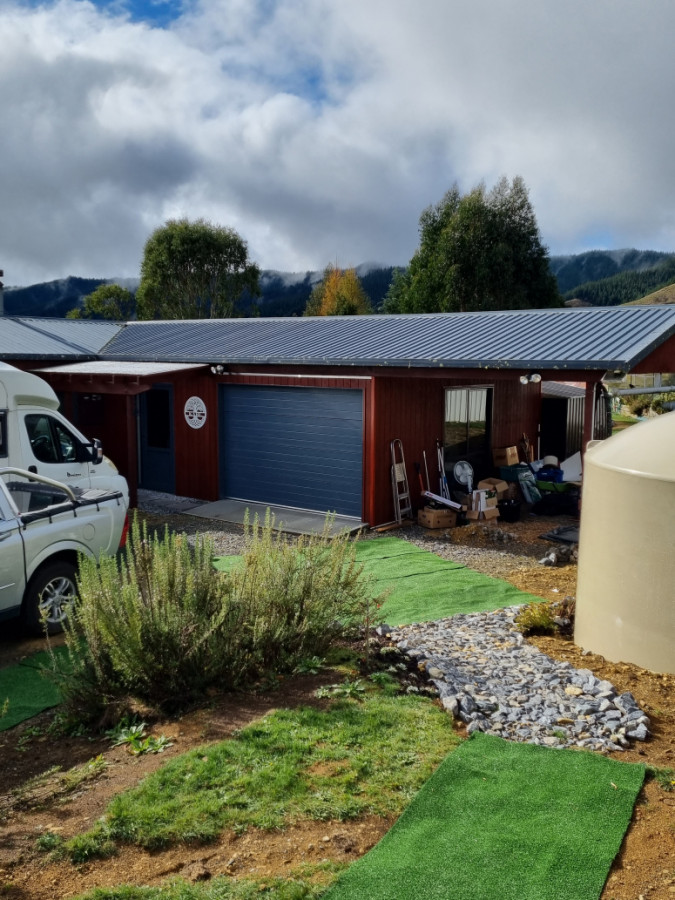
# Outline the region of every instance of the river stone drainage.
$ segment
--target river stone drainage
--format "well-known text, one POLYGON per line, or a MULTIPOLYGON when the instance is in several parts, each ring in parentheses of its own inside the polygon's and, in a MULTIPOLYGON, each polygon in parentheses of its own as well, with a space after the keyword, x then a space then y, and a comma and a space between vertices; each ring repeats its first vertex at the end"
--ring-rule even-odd
POLYGON ((556 747, 575 747, 599 751, 624 750, 633 740, 642 741, 648 738, 650 722, 629 692, 619 694, 610 682, 598 679, 589 669, 576 669, 568 663, 555 661, 525 641, 513 621, 520 608, 516 606, 493 612, 461 614, 435 621, 398 627, 381 626, 376 630, 421 670, 435 687, 444 707, 455 717, 466 723, 468 734, 478 730, 512 740, 556 747))

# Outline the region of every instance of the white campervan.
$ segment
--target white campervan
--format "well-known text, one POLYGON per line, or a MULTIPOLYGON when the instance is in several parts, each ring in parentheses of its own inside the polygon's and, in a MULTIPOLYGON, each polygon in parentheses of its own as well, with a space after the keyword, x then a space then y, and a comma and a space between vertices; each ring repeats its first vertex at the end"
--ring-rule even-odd
POLYGON ((128 508, 129 496, 127 481, 104 455, 99 441, 87 439, 58 412, 59 400, 49 384, 37 376, 0 362, 0 466, 18 467, 82 489, 96 488, 121 492, 128 508))

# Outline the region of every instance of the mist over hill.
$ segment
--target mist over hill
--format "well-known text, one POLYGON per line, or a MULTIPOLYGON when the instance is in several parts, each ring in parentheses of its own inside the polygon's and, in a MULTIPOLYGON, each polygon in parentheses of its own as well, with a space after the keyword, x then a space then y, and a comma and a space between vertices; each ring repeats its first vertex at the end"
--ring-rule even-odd
POLYGON ((596 250, 574 255, 550 257, 550 267, 557 280, 560 293, 565 295, 581 285, 606 279, 628 271, 639 272, 654 268, 669 258, 672 254, 649 250, 624 249, 610 251, 596 250))
MULTIPOLYGON (((574 255, 550 257, 550 267, 558 282, 559 290, 565 299, 577 298, 590 305, 614 305, 637 300, 675 281, 675 254, 646 250, 624 249, 614 251, 596 250, 574 255)), ((4 292, 4 315, 27 317, 64 317, 70 309, 82 306, 84 298, 102 283, 114 282, 135 292, 139 279, 101 279, 70 277, 60 280, 23 287, 7 287, 4 292)), ((266 317, 301 316, 313 288, 323 278, 323 271, 289 272, 264 270, 260 278, 261 297, 244 296, 237 306, 239 314, 266 317)), ((379 309, 390 285, 395 267, 365 263, 355 268, 375 310, 379 309)))
MULTIPOLYGON (((22 317, 48 317, 63 318, 72 308, 81 307, 85 297, 100 285, 106 283, 117 283, 134 292, 138 286, 138 279, 88 279, 71 276, 65 279, 23 287, 7 287, 4 292, 4 315, 22 317)), ((313 288, 323 277, 323 271, 309 271, 302 273, 295 273, 267 270, 262 272, 260 280, 261 294, 259 298, 244 296, 237 306, 239 312, 244 315, 256 314, 265 317, 277 316, 282 317, 302 315, 313 288)), ((394 269, 366 263, 358 266, 356 270, 374 308, 380 307, 391 281, 394 269)))

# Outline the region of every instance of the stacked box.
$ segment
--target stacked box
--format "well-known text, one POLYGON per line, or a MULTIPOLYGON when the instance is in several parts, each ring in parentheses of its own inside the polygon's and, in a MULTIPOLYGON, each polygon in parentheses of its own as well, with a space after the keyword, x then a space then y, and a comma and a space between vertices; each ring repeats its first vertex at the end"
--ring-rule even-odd
POLYGON ((434 529, 454 527, 456 524, 457 514, 454 510, 448 509, 434 509, 430 507, 426 507, 418 511, 418 524, 425 528, 434 529))
POLYGON ((504 499, 506 497, 509 487, 508 482, 499 478, 492 477, 481 480, 478 484, 476 489, 483 490, 495 491, 498 500, 504 499))
POLYGON ((517 465, 519 461, 518 446, 508 446, 510 447, 497 448, 493 448, 493 462, 496 467, 517 465))
POLYGON ((472 521, 487 520, 500 517, 497 507, 499 497, 495 490, 477 489, 470 495, 465 495, 466 503, 466 510, 465 515, 467 520, 472 521))

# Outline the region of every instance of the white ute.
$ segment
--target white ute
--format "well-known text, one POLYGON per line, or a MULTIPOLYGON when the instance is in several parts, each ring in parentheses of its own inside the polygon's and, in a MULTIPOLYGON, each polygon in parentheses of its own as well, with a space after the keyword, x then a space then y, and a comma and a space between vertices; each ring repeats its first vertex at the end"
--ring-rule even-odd
POLYGON ((56 633, 61 630, 76 596, 76 577, 79 554, 97 558, 102 554, 113 555, 125 544, 128 525, 125 499, 121 491, 79 488, 59 483, 47 477, 12 467, 0 468, 0 619, 20 616, 26 628, 35 633, 56 633))
POLYGON ((0 466, 18 467, 82 489, 95 488, 120 491, 127 507, 129 498, 127 482, 108 458, 104 456, 100 441, 87 439, 66 419, 58 412, 59 402, 57 395, 48 383, 34 374, 20 370, 10 365, 0 362, 0 466))

